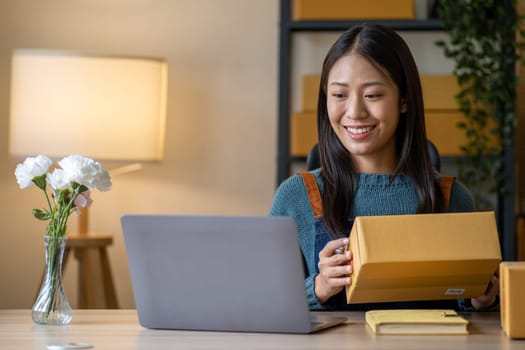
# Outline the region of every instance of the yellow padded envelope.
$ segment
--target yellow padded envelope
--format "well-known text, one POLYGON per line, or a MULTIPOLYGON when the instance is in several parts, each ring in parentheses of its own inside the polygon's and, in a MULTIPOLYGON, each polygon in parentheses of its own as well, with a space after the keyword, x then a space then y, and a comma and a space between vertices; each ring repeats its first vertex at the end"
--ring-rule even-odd
POLYGON ((349 249, 353 255, 352 284, 346 288, 347 303, 357 303, 451 299, 475 297, 483 294, 493 273, 497 271, 501 256, 497 229, 493 212, 475 212, 471 213, 451 213, 357 217, 350 232, 349 249))

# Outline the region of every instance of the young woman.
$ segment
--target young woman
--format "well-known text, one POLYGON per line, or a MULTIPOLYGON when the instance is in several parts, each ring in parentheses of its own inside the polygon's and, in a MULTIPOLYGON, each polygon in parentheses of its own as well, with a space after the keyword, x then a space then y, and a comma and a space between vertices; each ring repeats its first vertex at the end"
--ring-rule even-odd
POLYGON ((352 258, 349 252, 335 253, 346 246, 353 220, 356 216, 408 214, 438 212, 467 212, 473 210, 473 200, 470 191, 457 181, 451 183, 445 197, 440 188, 441 177, 432 167, 427 145, 422 94, 418 71, 410 50, 402 38, 394 31, 379 25, 355 26, 342 34, 328 51, 323 64, 319 92, 317 118, 319 148, 321 168, 313 171, 310 176, 294 175, 281 184, 276 192, 270 214, 276 216, 292 216, 296 221, 306 269, 305 283, 311 309, 364 309, 394 307, 430 307, 468 309, 470 302, 474 308, 485 308, 493 305, 497 291, 497 279, 493 280, 485 295, 465 302, 450 301, 359 305, 346 305, 343 287, 351 284, 352 258))

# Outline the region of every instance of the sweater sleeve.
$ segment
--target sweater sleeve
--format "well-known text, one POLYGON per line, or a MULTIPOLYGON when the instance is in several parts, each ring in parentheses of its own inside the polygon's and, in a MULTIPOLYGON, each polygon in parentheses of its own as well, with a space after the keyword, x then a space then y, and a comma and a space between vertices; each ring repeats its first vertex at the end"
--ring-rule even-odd
POLYGON ((320 303, 314 291, 315 289, 315 284, 314 280, 316 275, 314 274, 310 274, 312 275, 307 276, 305 280, 305 284, 306 292, 307 297, 310 310, 326 310, 325 306, 320 303))

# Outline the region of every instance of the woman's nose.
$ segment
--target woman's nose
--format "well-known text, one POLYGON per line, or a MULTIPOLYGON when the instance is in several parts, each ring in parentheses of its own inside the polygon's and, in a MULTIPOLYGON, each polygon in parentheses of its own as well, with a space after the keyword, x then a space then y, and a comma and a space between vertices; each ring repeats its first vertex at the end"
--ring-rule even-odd
POLYGON ((361 119, 366 117, 367 115, 366 109, 364 104, 359 98, 354 96, 354 97, 349 98, 346 105, 346 110, 345 117, 351 119, 361 119))

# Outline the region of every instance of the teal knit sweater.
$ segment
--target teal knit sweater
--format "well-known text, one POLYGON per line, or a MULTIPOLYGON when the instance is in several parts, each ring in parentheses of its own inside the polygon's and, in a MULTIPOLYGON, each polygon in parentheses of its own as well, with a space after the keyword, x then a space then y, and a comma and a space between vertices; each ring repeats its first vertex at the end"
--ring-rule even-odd
MULTIPOLYGON (((270 212, 271 216, 290 216, 294 218, 297 224, 300 243, 305 261, 306 275, 305 282, 308 299, 311 309, 324 309, 315 295, 314 290, 315 264, 315 234, 314 219, 305 187, 302 178, 298 175, 294 175, 282 183, 276 191, 270 212)), ((394 181, 390 184, 390 175, 382 174, 360 174, 359 181, 352 211, 348 218, 352 220, 357 216, 412 214, 416 213, 417 203, 417 195, 412 181, 408 176, 402 175, 397 176, 394 181)), ((469 190, 458 181, 454 181, 451 192, 449 212, 466 212, 473 211, 473 199, 469 190)), ((313 171, 321 192, 323 191, 323 185, 319 169, 313 171)), ((440 176, 436 175, 438 181, 440 176)))

